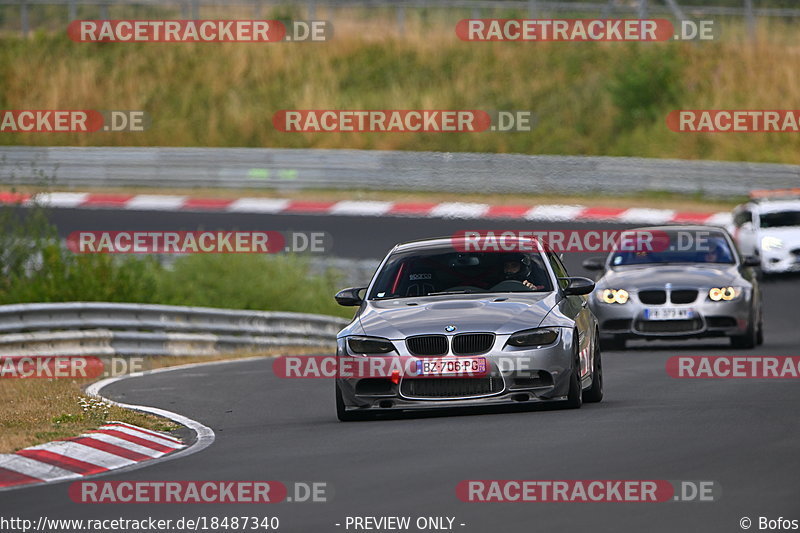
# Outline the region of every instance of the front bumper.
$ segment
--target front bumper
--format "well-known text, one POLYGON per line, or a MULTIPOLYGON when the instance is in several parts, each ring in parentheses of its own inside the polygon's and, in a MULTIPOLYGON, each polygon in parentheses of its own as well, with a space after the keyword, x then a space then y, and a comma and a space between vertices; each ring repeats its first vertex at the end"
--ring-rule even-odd
POLYGON ((775 250, 762 251, 761 260, 761 264, 762 272, 766 274, 773 274, 793 272, 800 272, 800 254, 789 250, 779 249, 775 250))
POLYGON ((700 296, 696 302, 689 304, 676 304, 646 305, 632 299, 625 304, 607 304, 593 301, 590 305, 600 324, 600 333, 602 338, 654 339, 670 339, 737 336, 746 334, 751 318, 751 295, 747 288, 737 300, 716 302, 710 301, 700 296), (649 320, 645 318, 645 309, 666 308, 690 309, 693 313, 691 319, 669 320, 649 320))
MULTIPOLYGON (((497 336, 493 350, 485 354, 473 356, 444 356, 448 358, 481 357, 486 359, 487 374, 480 377, 419 377, 412 375, 397 376, 394 380, 389 377, 338 377, 337 382, 345 405, 349 410, 376 411, 434 409, 513 404, 524 402, 548 402, 566 400, 569 389, 569 379, 574 366, 574 340, 571 331, 563 329, 557 342, 549 346, 530 349, 504 347, 508 336, 497 336)), ((347 354, 342 341, 337 352, 338 357, 360 357, 347 354)), ((413 356, 407 353, 399 353, 401 357, 422 360, 427 358, 413 356)))

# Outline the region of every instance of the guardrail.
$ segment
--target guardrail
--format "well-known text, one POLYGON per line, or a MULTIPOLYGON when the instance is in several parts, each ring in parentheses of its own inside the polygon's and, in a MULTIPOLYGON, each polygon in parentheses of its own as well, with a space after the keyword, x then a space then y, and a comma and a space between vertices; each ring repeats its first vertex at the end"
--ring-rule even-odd
POLYGON ((171 355, 207 356, 233 350, 251 350, 279 346, 306 346, 328 348, 335 346, 336 333, 349 321, 329 316, 297 313, 246 311, 211 308, 99 302, 71 302, 0 305, 0 356, 130 356, 171 355))
POLYGON ((753 188, 783 188, 795 186, 800 182, 799 165, 595 156, 571 156, 346 150, 234 148, 127 148, 31 147, 0 147, 0 185, 37 185, 45 175, 50 186, 83 187, 130 186, 135 187, 326 189, 402 190, 471 193, 592 193, 596 191, 627 193, 634 191, 665 191, 723 196, 745 195, 753 188))

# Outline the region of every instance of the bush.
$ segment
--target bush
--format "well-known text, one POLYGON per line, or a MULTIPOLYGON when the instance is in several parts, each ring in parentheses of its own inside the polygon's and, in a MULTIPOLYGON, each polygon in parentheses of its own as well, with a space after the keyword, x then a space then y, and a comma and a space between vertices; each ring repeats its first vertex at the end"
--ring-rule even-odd
POLYGON ((665 115, 679 102, 682 90, 681 79, 681 61, 676 48, 649 47, 645 45, 633 46, 627 55, 622 55, 622 61, 613 73, 608 89, 613 103, 618 113, 617 127, 621 130, 631 130, 643 125, 649 126, 653 122, 663 122, 665 115))
POLYGON ((352 312, 336 305, 332 297, 338 285, 336 276, 332 271, 320 276, 310 276, 307 259, 290 255, 208 254, 181 256, 169 267, 162 266, 154 257, 76 254, 63 247, 42 206, 34 206, 23 214, 19 209, 4 207, 0 212, 0 304, 40 302, 95 301, 201 306, 241 309, 303 312, 351 316, 352 312))
POLYGON ((317 276, 309 275, 307 262, 304 258, 290 255, 268 256, 245 254, 203 254, 181 257, 169 271, 164 271, 159 280, 160 303, 175 305, 207 306, 254 310, 274 310, 341 315, 341 309, 332 298, 337 286, 335 275, 317 276))

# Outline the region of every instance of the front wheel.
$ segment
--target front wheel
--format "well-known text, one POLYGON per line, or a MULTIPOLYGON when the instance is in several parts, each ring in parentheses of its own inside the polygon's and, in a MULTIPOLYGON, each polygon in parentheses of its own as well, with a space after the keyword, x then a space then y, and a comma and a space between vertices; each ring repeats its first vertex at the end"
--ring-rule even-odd
POLYGON ((570 376, 568 396, 566 401, 564 402, 564 406, 569 409, 576 409, 582 407, 582 390, 580 376, 580 364, 576 361, 570 376))
POLYGON ((592 378, 592 384, 590 388, 583 392, 583 402, 590 403, 596 403, 602 401, 603 397, 603 377, 601 355, 601 351, 596 342, 593 356, 594 362, 594 368, 592 378))
POLYGON ((750 349, 755 348, 758 343, 758 339, 759 337, 756 325, 754 323, 753 315, 751 315, 746 333, 742 335, 733 336, 730 338, 731 346, 738 349, 750 349))
POLYGON ((353 411, 347 411, 344 403, 339 385, 336 382, 335 387, 335 393, 336 411, 338 420, 344 422, 363 420, 367 418, 366 413, 355 412, 353 411))
POLYGON ((764 342, 764 340, 763 323, 760 321, 758 326, 756 339, 757 345, 761 346, 764 342))

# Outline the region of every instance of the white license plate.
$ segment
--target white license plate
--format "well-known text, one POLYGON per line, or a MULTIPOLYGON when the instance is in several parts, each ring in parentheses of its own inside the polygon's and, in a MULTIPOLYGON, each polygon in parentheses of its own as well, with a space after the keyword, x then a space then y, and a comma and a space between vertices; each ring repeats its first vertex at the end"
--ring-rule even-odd
POLYGON ((475 374, 480 375, 486 374, 486 358, 450 358, 446 359, 426 359, 417 361, 417 375, 428 376, 461 375, 467 374, 471 375, 475 374))
POLYGON ((694 310, 683 308, 674 308, 666 307, 664 308, 646 308, 644 312, 644 318, 647 320, 675 320, 692 319, 695 315, 694 310))

